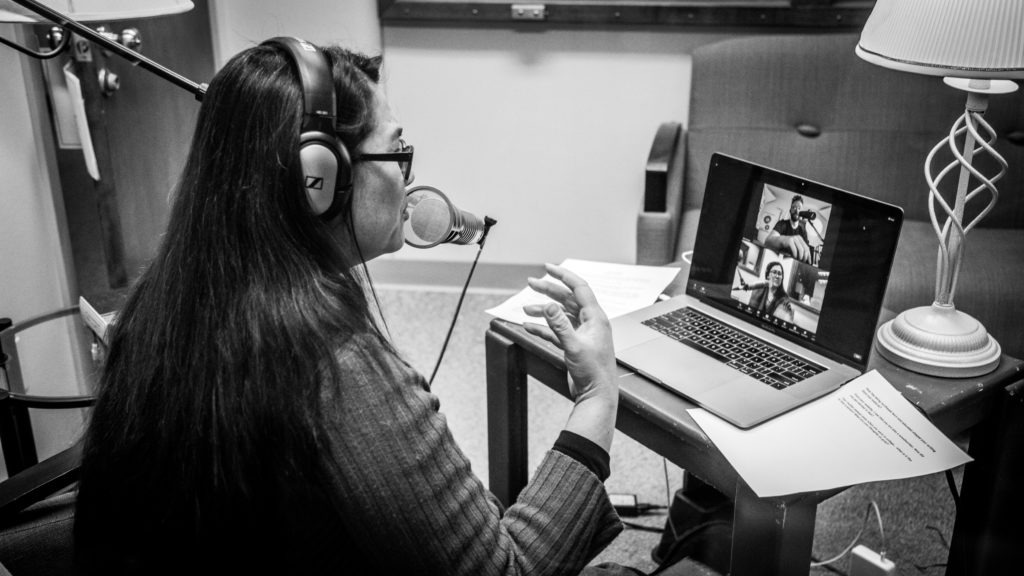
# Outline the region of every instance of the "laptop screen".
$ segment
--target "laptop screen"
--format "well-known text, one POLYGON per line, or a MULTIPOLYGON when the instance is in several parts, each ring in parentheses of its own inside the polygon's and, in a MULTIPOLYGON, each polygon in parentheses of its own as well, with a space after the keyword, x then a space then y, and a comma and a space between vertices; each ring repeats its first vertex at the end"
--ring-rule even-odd
POLYGON ((801 343, 826 356, 863 369, 867 363, 902 223, 901 208, 722 154, 712 155, 686 293, 715 307, 744 318, 780 336, 801 343))

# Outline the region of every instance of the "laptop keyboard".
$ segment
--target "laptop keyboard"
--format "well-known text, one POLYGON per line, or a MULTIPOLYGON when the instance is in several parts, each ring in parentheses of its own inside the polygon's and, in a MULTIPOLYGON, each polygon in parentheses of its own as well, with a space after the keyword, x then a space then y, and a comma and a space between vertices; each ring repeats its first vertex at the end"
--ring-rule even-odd
POLYGON ((735 369, 777 389, 782 389, 822 372, 825 368, 809 362, 776 346, 731 327, 705 314, 690 308, 681 308, 644 321, 643 324, 684 344, 707 354, 735 369))

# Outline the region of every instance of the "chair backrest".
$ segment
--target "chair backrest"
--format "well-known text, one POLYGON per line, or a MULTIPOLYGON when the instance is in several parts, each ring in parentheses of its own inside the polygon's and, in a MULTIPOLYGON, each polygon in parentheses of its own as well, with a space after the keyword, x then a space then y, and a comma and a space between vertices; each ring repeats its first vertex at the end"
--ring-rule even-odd
MULTIPOLYGON (((690 110, 687 128, 686 195, 684 209, 700 208, 711 152, 721 151, 901 206, 908 220, 928 221, 927 190, 923 167, 929 151, 948 134, 956 118, 963 113, 967 94, 945 85, 941 78, 898 72, 867 63, 853 53, 858 37, 852 34, 748 36, 708 45, 694 50, 690 110)), ((1009 163, 1009 171, 997 185, 1002 192, 997 207, 978 226, 1003 228, 1024 227, 1024 90, 1010 95, 992 96, 985 118, 999 134, 995 147, 1009 163)), ((982 172, 995 174, 993 167, 982 172)))

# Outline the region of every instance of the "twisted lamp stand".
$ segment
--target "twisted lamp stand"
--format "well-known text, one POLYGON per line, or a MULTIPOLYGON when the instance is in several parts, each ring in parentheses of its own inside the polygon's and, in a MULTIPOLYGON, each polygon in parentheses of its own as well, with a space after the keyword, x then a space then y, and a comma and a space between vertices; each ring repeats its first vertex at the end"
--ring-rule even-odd
POLYGON ((994 208, 999 196, 994 183, 1006 173, 1007 163, 992 146, 997 134, 982 117, 987 108, 989 95, 1013 92, 1017 87, 1014 82, 1005 80, 971 80, 945 77, 946 84, 968 92, 966 110, 952 127, 949 134, 932 149, 925 162, 925 176, 930 190, 929 214, 939 242, 935 296, 933 304, 906 310, 879 328, 876 337, 876 346, 881 355, 895 364, 916 372, 943 377, 970 377, 983 375, 995 369, 1001 354, 1000 346, 979 321, 954 307, 954 298, 963 259, 966 237, 969 231, 994 208), (959 166, 959 180, 954 204, 951 208, 939 191, 939 183, 959 166), (989 179, 972 165, 975 153, 986 153, 1000 165, 1000 171, 989 179), (988 203, 967 225, 963 224, 965 205, 986 191, 988 203), (946 146, 955 158, 933 177, 932 164, 937 153, 946 146), (936 214, 936 204, 947 214, 944 223, 940 224, 936 214), (972 177, 981 184, 967 191, 972 177), (963 140, 962 153, 956 142, 962 135, 963 140))

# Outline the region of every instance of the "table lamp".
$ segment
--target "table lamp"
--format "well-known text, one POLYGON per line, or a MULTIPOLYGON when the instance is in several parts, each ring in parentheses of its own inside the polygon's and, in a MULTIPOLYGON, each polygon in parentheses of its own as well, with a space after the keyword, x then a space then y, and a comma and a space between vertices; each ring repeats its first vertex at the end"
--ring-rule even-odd
POLYGON ((997 367, 1002 352, 999 345, 976 319, 954 307, 954 298, 964 256, 965 241, 970 230, 992 210, 998 199, 997 181, 1006 173, 1007 163, 992 146, 997 134, 983 118, 990 96, 1016 91, 1017 85, 1011 79, 1024 78, 1024 3, 1020 0, 877 0, 856 47, 856 54, 868 62, 894 70, 943 77, 946 85, 967 92, 965 111, 925 159, 924 174, 929 190, 929 213, 938 241, 937 273, 934 303, 906 310, 877 330, 876 346, 881 355, 893 363, 913 371, 940 377, 970 377, 985 374, 997 367), (957 179, 951 206, 939 189, 948 175, 951 181, 955 170, 957 179), (995 174, 983 174, 974 159, 987 155, 999 169, 995 174), (933 165, 937 155, 946 148, 954 159, 941 169, 933 165), (965 208, 971 201, 982 207, 975 217, 965 222, 965 208))
POLYGON ((141 44, 141 37, 136 29, 130 28, 116 34, 101 26, 94 30, 81 23, 86 22, 109 22, 121 20, 146 18, 176 14, 191 10, 194 6, 190 0, 0 0, 0 23, 32 24, 51 23, 55 25, 50 32, 51 50, 44 52, 37 51, 0 36, 0 42, 29 56, 39 59, 48 59, 59 55, 67 49, 72 32, 107 49, 130 61, 196 93, 197 85, 184 79, 138 54, 141 44))
MULTIPOLYGON (((180 13, 192 9, 193 3, 188 0, 41 0, 29 4, 41 4, 80 22, 111 21, 159 16, 180 13)), ((49 20, 42 17, 36 12, 11 0, 1 0, 0 5, 0 22, 35 23, 49 20)))
POLYGON ((205 85, 198 84, 141 55, 142 37, 137 28, 128 27, 115 34, 106 22, 180 14, 194 8, 190 0, 0 0, 0 23, 13 23, 19 25, 52 24, 47 35, 50 50, 44 51, 0 35, 0 43, 36 59, 51 60, 66 54, 70 55, 66 64, 59 60, 49 63, 48 82, 61 86, 59 92, 74 95, 61 99, 66 104, 51 106, 55 117, 72 118, 89 175, 93 179, 104 255, 106 260, 108 281, 111 288, 120 288, 128 283, 116 189, 106 124, 105 101, 122 86, 119 77, 105 65, 108 54, 114 54, 191 92, 200 100, 205 91, 205 85), (73 90, 65 79, 73 76, 73 90))

